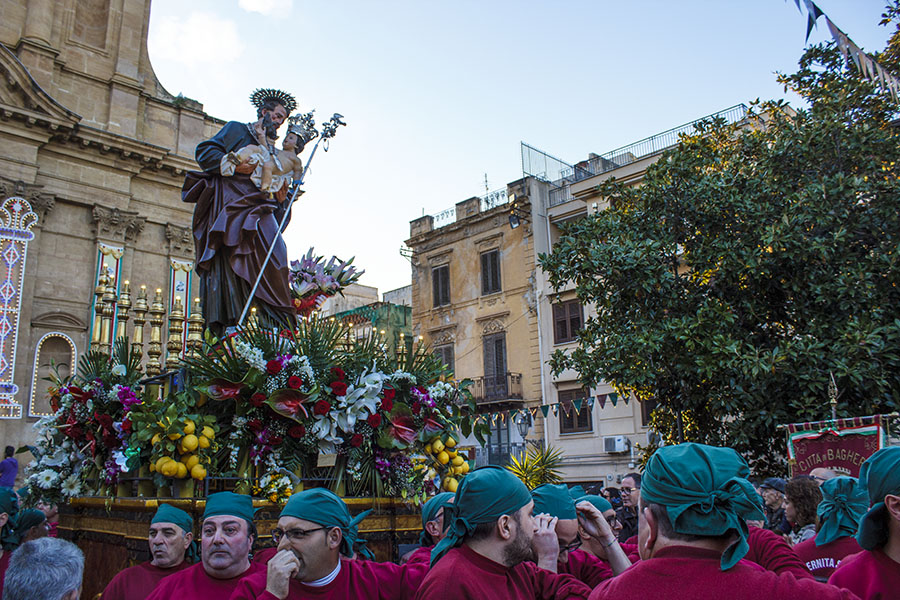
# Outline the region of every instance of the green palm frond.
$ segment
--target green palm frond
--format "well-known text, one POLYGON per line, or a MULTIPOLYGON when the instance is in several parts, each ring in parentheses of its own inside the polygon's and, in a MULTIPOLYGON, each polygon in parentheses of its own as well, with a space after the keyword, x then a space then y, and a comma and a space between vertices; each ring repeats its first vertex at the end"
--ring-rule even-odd
POLYGON ((559 469, 562 461, 562 450, 549 447, 532 447, 517 457, 515 456, 510 457, 510 464, 506 467, 531 490, 543 484, 555 484, 563 482, 559 469))

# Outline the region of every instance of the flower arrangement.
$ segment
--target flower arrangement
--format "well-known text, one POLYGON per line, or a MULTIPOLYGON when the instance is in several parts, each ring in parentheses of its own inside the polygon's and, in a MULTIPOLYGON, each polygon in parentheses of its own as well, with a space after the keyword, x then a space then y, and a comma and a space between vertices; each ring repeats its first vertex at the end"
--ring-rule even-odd
POLYGON ((289 280, 295 309, 299 315, 308 316, 328 298, 337 294, 345 287, 357 281, 365 271, 357 271, 351 265, 353 258, 348 261, 343 261, 333 256, 326 264, 323 256, 315 256, 311 247, 308 252, 302 259, 291 261, 290 266, 289 280))

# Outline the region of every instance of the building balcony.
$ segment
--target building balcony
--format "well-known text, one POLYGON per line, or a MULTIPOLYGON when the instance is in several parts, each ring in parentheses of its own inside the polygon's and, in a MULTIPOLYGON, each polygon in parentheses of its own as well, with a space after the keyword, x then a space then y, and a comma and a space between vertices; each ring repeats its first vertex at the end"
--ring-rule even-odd
POLYGON ((520 403, 523 397, 522 386, 522 377, 521 373, 506 372, 505 374, 477 377, 473 379, 474 383, 470 389, 476 402, 479 406, 484 405, 491 405, 503 403, 520 403))

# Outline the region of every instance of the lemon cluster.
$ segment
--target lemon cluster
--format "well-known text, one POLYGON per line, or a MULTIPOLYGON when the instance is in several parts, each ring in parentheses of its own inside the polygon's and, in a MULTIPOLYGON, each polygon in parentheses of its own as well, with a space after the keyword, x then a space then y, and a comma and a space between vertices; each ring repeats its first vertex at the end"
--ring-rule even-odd
POLYGON ((441 436, 437 436, 424 447, 427 454, 431 455, 435 462, 438 463, 440 469, 446 469, 447 472, 442 481, 442 489, 451 492, 456 492, 459 482, 456 476, 461 475, 465 475, 469 470, 469 464, 455 449, 457 443, 456 439, 451 436, 447 437, 446 441, 442 441, 441 436))
MULTIPOLYGON (((207 475, 207 471, 203 459, 200 454, 200 450, 208 448, 215 436, 215 432, 211 426, 204 426, 198 433, 195 423, 190 419, 186 419, 182 430, 167 434, 167 438, 173 442, 175 452, 171 455, 165 454, 150 463, 150 471, 159 473, 166 477, 183 479, 189 476, 196 480, 203 480, 207 475)), ((152 441, 154 447, 165 439, 163 433, 158 433, 153 436, 152 441)), ((159 425, 165 429, 172 430, 160 421, 159 425)))

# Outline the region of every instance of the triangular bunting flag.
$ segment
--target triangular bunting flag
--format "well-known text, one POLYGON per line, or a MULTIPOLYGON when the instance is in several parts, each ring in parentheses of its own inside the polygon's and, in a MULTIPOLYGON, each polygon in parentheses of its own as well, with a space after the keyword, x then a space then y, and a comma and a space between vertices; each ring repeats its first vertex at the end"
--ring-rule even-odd
POLYGON ((623 403, 624 402, 627 406, 630 399, 629 394, 626 394, 622 396, 623 403))
POLYGON ((554 416, 558 416, 559 412, 559 403, 552 405, 551 408, 553 412, 554 416))
POLYGON ((608 395, 609 402, 610 401, 614 407, 617 405, 618 398, 618 394, 612 393, 608 395))
POLYGON ((808 42, 809 35, 816 24, 817 19, 824 14, 811 0, 803 0, 808 10, 808 21, 806 37, 806 42, 808 42))
POLYGON ((583 404, 583 400, 581 399, 576 399, 578 400, 573 400, 572 404, 574 408, 575 412, 576 415, 580 414, 581 409, 583 404))
POLYGON ((538 409, 534 408, 528 409, 533 421, 535 419, 538 411, 538 409))
POLYGON ((607 399, 607 395, 598 395, 596 398, 598 402, 600 405, 601 409, 604 409, 607 399))
POLYGON ((594 400, 594 398, 589 396, 587 399, 587 402, 588 410, 591 411, 593 410, 594 400))
POLYGON ((570 417, 570 413, 569 406, 571 406, 567 403, 563 404, 557 405, 562 407, 563 412, 567 418, 570 417))
POLYGON ((545 419, 547 418, 549 413, 550 407, 549 405, 542 405, 540 408, 543 415, 545 419))

